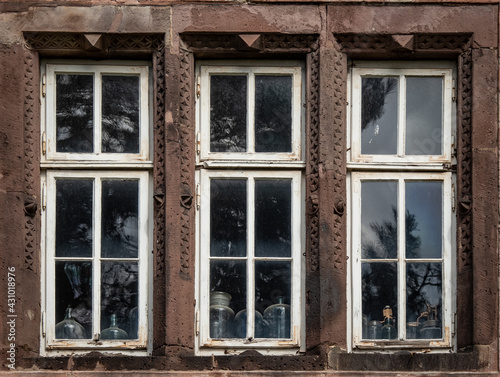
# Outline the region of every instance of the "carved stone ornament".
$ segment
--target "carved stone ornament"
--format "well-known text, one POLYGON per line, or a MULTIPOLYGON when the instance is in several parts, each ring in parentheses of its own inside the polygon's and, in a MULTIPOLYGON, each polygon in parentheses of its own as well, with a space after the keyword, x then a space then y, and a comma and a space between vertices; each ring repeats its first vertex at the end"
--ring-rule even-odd
POLYGON ((421 51, 434 51, 439 52, 454 51, 459 53, 465 50, 469 47, 471 36, 470 34, 407 34, 355 34, 347 33, 345 34, 335 34, 335 38, 339 45, 342 52, 348 53, 356 51, 370 52, 379 51, 391 51, 395 52, 402 51, 412 51, 416 52, 421 51))
MULTIPOLYGON (((155 269, 157 275, 163 273, 165 262, 165 211, 163 201, 165 190, 165 80, 164 34, 108 34, 33 32, 25 32, 26 46, 24 64, 24 80, 25 96, 24 101, 25 187, 26 194, 31 197, 35 197, 39 189, 35 177, 39 176, 39 162, 38 144, 39 124, 35 118, 35 114, 39 114, 38 81, 34 78, 38 76, 38 55, 50 54, 51 57, 66 56, 71 53, 81 54, 85 57, 92 56, 101 56, 102 52, 113 52, 118 56, 125 54, 129 56, 149 56, 153 63, 153 95, 154 160, 154 190, 155 194, 154 209, 155 269)), ((32 214, 36 209, 36 205, 30 202, 25 207, 25 264, 28 270, 34 271, 34 256, 38 247, 36 240, 40 237, 37 233, 36 219, 32 214)))
POLYGON ((184 42, 191 52, 200 52, 205 51, 215 53, 215 52, 244 51, 253 50, 272 53, 273 52, 288 52, 309 53, 317 49, 318 45, 318 35, 302 34, 242 34, 184 33, 181 37, 184 42))

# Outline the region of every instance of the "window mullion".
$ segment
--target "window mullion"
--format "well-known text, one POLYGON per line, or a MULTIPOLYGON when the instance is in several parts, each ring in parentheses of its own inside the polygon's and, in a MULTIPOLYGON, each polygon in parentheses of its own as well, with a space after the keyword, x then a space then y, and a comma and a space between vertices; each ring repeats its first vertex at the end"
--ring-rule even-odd
POLYGON ((255 152, 255 73, 252 71, 250 71, 247 77, 248 82, 247 91, 248 110, 247 121, 247 150, 250 154, 255 152))
POLYGON ((255 337, 254 325, 255 305, 255 249, 255 201, 255 177, 249 177, 247 182, 247 211, 248 215, 247 234, 247 310, 247 336, 255 337))
POLYGON ((101 214, 102 206, 101 202, 102 182, 102 177, 96 177, 94 183, 94 208, 93 229, 94 227, 93 242, 94 245, 93 250, 93 259, 94 263, 93 270, 93 279, 94 283, 92 288, 93 296, 93 336, 96 340, 96 334, 100 334, 101 331, 100 326, 100 319, 101 307, 100 303, 101 271, 101 214))
POLYGON ((406 76, 400 74, 398 89, 399 87, 398 98, 398 139, 397 152, 399 157, 404 157, 406 153, 405 139, 406 131, 406 80, 406 76))
POLYGON ((101 152, 102 144, 101 139, 102 141, 102 73, 97 70, 94 74, 94 149, 93 153, 100 154, 101 152))
POLYGON ((396 313, 397 317, 398 331, 398 339, 403 340, 405 332, 406 312, 406 260, 405 256, 406 252, 406 210, 405 180, 401 177, 398 181, 398 312, 396 313))

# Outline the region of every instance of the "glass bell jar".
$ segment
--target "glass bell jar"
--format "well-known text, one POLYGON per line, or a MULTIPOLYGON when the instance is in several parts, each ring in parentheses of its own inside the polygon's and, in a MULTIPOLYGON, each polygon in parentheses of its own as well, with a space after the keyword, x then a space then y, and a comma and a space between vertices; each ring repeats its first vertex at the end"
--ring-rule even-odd
POLYGON ((100 339, 129 339, 128 334, 117 326, 116 315, 117 314, 112 314, 111 316, 110 323, 110 327, 103 330, 101 333, 100 339))
MULTIPOLYGON (((236 314, 234 322, 234 333, 235 337, 240 338, 247 338, 247 310, 243 309, 236 314)), ((265 337, 263 316, 259 311, 255 310, 254 313, 254 338, 261 338, 265 337)))
POLYGON ((229 306, 232 297, 229 293, 216 291, 210 293, 210 336, 212 339, 231 338, 233 337, 233 322, 235 315, 233 310, 229 306))
POLYGON ((83 326, 75 320, 72 316, 72 307, 67 307, 64 320, 55 325, 55 335, 56 339, 85 339, 85 330, 83 326))
POLYGON ((284 303, 284 298, 280 296, 277 303, 266 308, 264 312, 264 320, 268 326, 268 332, 267 336, 271 338, 290 338, 290 306, 284 303))

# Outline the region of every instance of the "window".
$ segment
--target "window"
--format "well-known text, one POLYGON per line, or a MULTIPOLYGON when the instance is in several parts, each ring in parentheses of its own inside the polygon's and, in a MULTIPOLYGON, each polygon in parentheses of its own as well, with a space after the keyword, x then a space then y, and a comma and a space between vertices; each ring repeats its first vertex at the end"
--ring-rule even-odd
POLYGON ((123 62, 119 65, 64 64, 64 62, 48 62, 43 65, 42 87, 44 102, 45 121, 42 127, 43 217, 45 256, 45 293, 43 299, 46 311, 42 333, 45 337, 47 350, 82 349, 146 349, 149 310, 148 287, 149 252, 151 248, 150 171, 152 167, 150 146, 149 107, 149 67, 145 64, 123 62))
POLYGON ((199 353, 220 353, 255 348, 262 352, 295 353, 303 344, 303 271, 303 173, 304 165, 301 147, 303 135, 303 105, 302 65, 298 63, 279 64, 275 62, 229 64, 215 61, 198 63, 199 96, 197 106, 198 128, 198 165, 197 229, 198 245, 197 278, 197 348, 199 353))
POLYGON ((351 194, 350 200, 352 317, 352 331, 353 347, 453 347, 454 283, 455 232, 454 209, 454 157, 453 66, 445 62, 419 63, 378 63, 356 62, 351 73, 351 147, 349 163, 351 194))

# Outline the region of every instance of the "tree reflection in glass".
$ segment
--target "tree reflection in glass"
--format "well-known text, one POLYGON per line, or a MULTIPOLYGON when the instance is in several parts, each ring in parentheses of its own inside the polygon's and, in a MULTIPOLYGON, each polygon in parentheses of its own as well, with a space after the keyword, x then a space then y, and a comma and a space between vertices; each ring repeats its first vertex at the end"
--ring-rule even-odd
POLYGON ((210 204, 210 252, 211 256, 228 257, 238 257, 246 255, 247 200, 247 184, 246 180, 236 179, 211 179, 210 204))
POLYGON ((246 137, 247 129, 247 76, 235 75, 212 75, 210 78, 210 152, 245 152, 247 141, 246 137))
POLYGON ((70 261, 56 261, 55 270, 55 322, 59 323, 64 320, 67 308, 71 307, 71 315, 74 320, 84 327, 85 331, 84 339, 90 339, 92 336, 92 262, 70 261))
POLYGON ((291 257, 291 180, 255 180, 255 255, 258 257, 291 257))
POLYGON ((397 154, 398 119, 398 79, 393 77, 362 77, 362 84, 361 113, 361 154, 397 154))
MULTIPOLYGON (((406 196, 405 226, 406 300, 406 339, 434 339, 442 337, 442 267, 441 254, 442 214, 442 182, 422 181, 405 181, 406 196), (435 261, 417 261, 428 258, 438 259, 435 261), (426 222, 421 227, 419 221, 426 222)), ((390 256, 385 251, 382 258, 380 252, 397 248, 398 242, 398 208, 391 204, 392 219, 385 218, 381 221, 376 221, 375 209, 382 203, 386 206, 390 204, 392 200, 381 200, 385 196, 390 197, 397 190, 381 190, 391 182, 377 181, 364 181, 362 185, 362 217, 366 215, 367 219, 362 219, 362 257, 365 261, 361 262, 362 284, 362 311, 364 326, 363 336, 372 338, 369 326, 374 321, 381 322, 383 309, 386 305, 390 306, 396 316, 398 305, 398 279, 397 254, 390 256), (363 234, 368 230, 369 236, 363 234)), ((380 340, 382 334, 379 330, 378 335, 380 340)))
POLYGON ((94 75, 72 74, 56 74, 56 131, 57 135, 56 148, 56 152, 92 153, 94 150, 93 140, 94 130, 94 75))
POLYGON ((138 262, 129 262, 105 261, 101 263, 101 331, 111 326, 111 317, 115 313, 117 326, 128 334, 128 339, 137 339, 138 321, 137 309, 138 303, 138 262))
POLYGON ((56 257, 91 257, 93 244, 93 179, 56 179, 56 257))
POLYGON ((291 152, 292 110, 292 76, 273 76, 259 75, 255 77, 255 148, 256 152, 291 152))
POLYGON ((138 254, 138 210, 139 202, 138 197, 139 193, 138 180, 102 180, 101 247, 102 251, 101 256, 111 258, 136 258, 138 254))
POLYGON ((139 87, 140 81, 138 76, 102 75, 102 152, 111 153, 139 153, 139 87))

